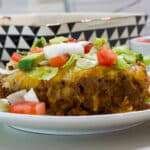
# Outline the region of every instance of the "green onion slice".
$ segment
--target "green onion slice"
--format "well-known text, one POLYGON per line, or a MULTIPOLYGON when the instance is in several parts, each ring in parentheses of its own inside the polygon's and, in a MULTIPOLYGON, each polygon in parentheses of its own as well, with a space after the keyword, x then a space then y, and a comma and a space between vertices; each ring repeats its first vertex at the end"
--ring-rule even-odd
POLYGON ((34 41, 32 46, 31 49, 34 48, 39 47, 40 48, 44 48, 42 47, 46 46, 47 42, 46 44, 46 39, 43 37, 39 38, 41 39, 37 39, 34 41))

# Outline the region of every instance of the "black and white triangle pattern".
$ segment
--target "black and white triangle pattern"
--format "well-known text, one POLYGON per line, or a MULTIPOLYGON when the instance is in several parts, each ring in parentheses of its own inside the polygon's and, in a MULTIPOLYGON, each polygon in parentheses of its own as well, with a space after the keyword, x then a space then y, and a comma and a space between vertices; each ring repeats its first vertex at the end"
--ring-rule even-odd
MULTIPOLYGON (((133 16, 132 19, 132 24, 121 24, 118 21, 118 26, 111 26, 106 28, 99 25, 99 27, 94 27, 89 29, 85 23, 83 23, 81 28, 80 29, 81 22, 76 22, 60 24, 47 26, 10 26, 4 25, 0 26, 0 66, 2 66, 2 62, 5 64, 10 58, 11 54, 18 49, 21 50, 29 50, 34 40, 39 37, 45 37, 47 41, 52 38, 56 36, 60 36, 71 37, 78 39, 81 39, 92 40, 94 36, 106 38, 109 41, 111 46, 113 46, 123 44, 128 44, 129 39, 133 37, 141 36, 143 33, 145 25, 147 20, 147 16, 145 15, 140 15, 138 16, 133 16)), ((101 20, 98 22, 101 23, 101 20)))

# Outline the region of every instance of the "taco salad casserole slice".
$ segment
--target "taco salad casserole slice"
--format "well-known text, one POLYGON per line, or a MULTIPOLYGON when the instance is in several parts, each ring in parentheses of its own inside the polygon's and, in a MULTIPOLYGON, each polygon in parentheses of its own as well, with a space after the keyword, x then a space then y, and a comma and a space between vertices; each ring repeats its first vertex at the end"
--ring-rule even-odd
POLYGON ((5 70, 0 70, 1 74, 0 81, 0 111, 8 111, 13 113, 30 114, 62 115, 84 115, 105 114, 136 111, 150 108, 149 107, 149 77, 145 67, 150 63, 150 56, 143 57, 142 54, 130 50, 125 46, 121 46, 110 48, 106 40, 101 38, 96 38, 91 42, 83 40, 78 41, 72 38, 56 37, 48 42, 43 38, 36 40, 29 52, 23 51, 16 51, 12 56, 10 61, 7 65, 5 70))

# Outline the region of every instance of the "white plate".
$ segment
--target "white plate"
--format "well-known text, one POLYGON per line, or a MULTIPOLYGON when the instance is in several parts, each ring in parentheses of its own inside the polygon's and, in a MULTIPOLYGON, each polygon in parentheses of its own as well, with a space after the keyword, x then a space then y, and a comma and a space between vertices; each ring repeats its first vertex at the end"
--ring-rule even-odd
POLYGON ((150 119, 150 110, 146 110, 142 111, 133 112, 114 114, 107 115, 103 115, 83 116, 46 116, 26 115, 16 114, 10 113, 0 112, 0 121, 7 124, 8 125, 21 130, 32 132, 48 134, 67 135, 91 134, 109 132, 125 129, 134 126, 150 119))

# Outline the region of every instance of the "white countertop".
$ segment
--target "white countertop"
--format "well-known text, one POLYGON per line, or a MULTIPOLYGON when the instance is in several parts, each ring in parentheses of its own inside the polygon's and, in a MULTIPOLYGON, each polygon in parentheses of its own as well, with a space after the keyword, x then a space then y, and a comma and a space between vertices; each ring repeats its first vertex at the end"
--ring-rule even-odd
POLYGON ((52 135, 34 134, 21 131, 17 130, 11 128, 6 125, 1 124, 0 127, 0 149, 3 150, 150 150, 150 122, 147 122, 143 124, 136 127, 125 130, 112 133, 102 134, 93 135, 75 136, 58 136, 52 135))

